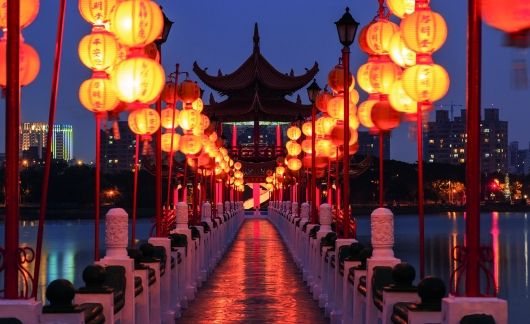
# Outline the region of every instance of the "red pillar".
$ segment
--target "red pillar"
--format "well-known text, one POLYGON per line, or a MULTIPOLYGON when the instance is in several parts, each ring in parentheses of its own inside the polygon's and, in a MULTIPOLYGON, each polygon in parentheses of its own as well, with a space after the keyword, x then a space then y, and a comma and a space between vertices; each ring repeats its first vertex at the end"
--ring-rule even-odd
POLYGON ((479 261, 480 237, 480 148, 481 144, 480 133, 481 87, 481 41, 482 33, 481 29, 480 4, 478 0, 468 0, 468 37, 467 66, 467 132, 468 136, 466 145, 467 153, 466 169, 467 183, 466 246, 468 256, 466 274, 466 296, 473 297, 480 296, 480 265, 479 261))
POLYGON ((232 139, 231 141, 232 149, 235 149, 237 146, 237 125, 234 123, 232 127, 232 139))
POLYGON ((318 213, 316 202, 316 136, 315 132, 316 114, 316 106, 313 102, 312 109, 312 121, 311 119, 312 127, 312 136, 311 141, 312 139, 311 163, 311 184, 310 188, 311 200, 311 223, 316 224, 318 223, 318 218, 317 211, 318 213))
POLYGON ((425 227, 424 222, 424 193, 423 182, 424 178, 423 173, 423 132, 422 111, 421 106, 422 105, 418 104, 417 111, 417 133, 418 167, 418 204, 419 226, 419 260, 420 278, 425 278, 425 268, 424 235, 424 231, 425 227))
POLYGON ((342 57, 344 68, 344 124, 343 165, 343 229, 345 238, 349 238, 349 223, 350 219, 349 202, 349 163, 350 159, 349 154, 349 139, 350 135, 349 122, 349 68, 350 50, 348 46, 344 46, 342 53, 342 57))

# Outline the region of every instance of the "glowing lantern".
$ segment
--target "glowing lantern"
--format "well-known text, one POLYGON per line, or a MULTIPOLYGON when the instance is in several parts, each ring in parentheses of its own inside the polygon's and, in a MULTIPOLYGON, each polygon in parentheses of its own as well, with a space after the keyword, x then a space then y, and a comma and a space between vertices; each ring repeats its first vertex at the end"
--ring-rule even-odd
POLYGON ((183 154, 188 155, 194 155, 200 152, 202 148, 201 140, 199 136, 191 135, 187 134, 180 137, 180 150, 183 154))
POLYGON ((185 80, 179 85, 178 90, 179 97, 185 104, 189 104, 192 103, 200 97, 200 89, 196 82, 194 82, 190 80, 185 80))
POLYGON ((241 179, 235 179, 234 181, 234 185, 236 186, 240 186, 243 185, 243 180, 241 179))
POLYGON ((374 23, 370 24, 367 30, 366 35, 366 39, 368 47, 375 53, 379 55, 384 55, 388 54, 390 47, 390 43, 391 39, 395 32, 399 30, 398 26, 392 22, 386 19, 381 19, 374 23))
POLYGON ((173 129, 178 127, 179 125, 179 112, 177 109, 169 107, 170 108, 166 108, 161 111, 161 126, 164 128, 169 129, 173 129))
POLYGON ((287 133, 288 138, 295 141, 299 139, 300 138, 302 133, 299 127, 295 126, 292 126, 288 128, 287 133))
POLYGON ((349 127, 354 130, 357 130, 359 126, 359 121, 357 117, 357 109, 355 109, 351 115, 350 113, 349 120, 349 127))
POLYGON ((395 82, 390 93, 388 98, 391 105, 395 110, 400 112, 407 113, 415 113, 417 110, 417 102, 410 98, 403 88, 403 85, 401 80, 395 82))
MULTIPOLYGON (((39 56, 36 50, 32 47, 24 42, 20 42, 19 63, 19 75, 20 85, 23 86, 30 84, 37 76, 39 72, 40 68, 40 61, 39 56)), ((0 39, 0 86, 5 87, 7 83, 6 77, 7 57, 6 55, 7 41, 5 37, 2 39, 0 39)))
POLYGON ((360 96, 357 90, 353 89, 349 92, 349 94, 350 106, 355 105, 359 102, 360 96))
POLYGON ((155 41, 162 33, 164 22, 163 15, 159 5, 149 0, 129 0, 118 2, 110 17, 110 22, 111 30, 116 36, 122 44, 131 47, 142 47, 155 41))
POLYGON ((201 98, 197 98, 196 100, 192 102, 192 109, 193 109, 199 112, 203 112, 202 111, 204 107, 204 104, 201 98))
POLYGON ((198 126, 197 127, 204 131, 205 130, 210 126, 210 120, 206 115, 202 114, 200 114, 200 121, 198 126))
POLYGON ((166 104, 174 106, 178 99, 178 97, 175 84, 172 82, 167 82, 164 87, 161 96, 162 99, 166 104))
POLYGON ((300 144, 295 141, 288 141, 286 144, 286 148, 289 155, 294 156, 296 156, 301 153, 302 149, 300 144))
POLYGON ((445 42, 447 35, 447 27, 444 18, 439 14, 432 11, 427 7, 426 9, 418 9, 412 14, 404 18, 401 22, 401 31, 403 39, 408 48, 418 53, 422 53, 427 54, 432 53, 439 49, 445 42))
MULTIPOLYGON (((19 21, 20 28, 25 28, 33 22, 37 15, 39 11, 39 0, 19 0, 20 4, 19 3, 20 9, 20 23, 19 21)), ((3 31, 7 29, 7 0, 0 0, 0 27, 3 31)))
POLYGON ((235 162, 234 165, 234 169, 237 170, 241 170, 242 166, 241 162, 235 162))
MULTIPOLYGON (((329 72, 328 77, 328 84, 335 93, 340 93, 344 92, 344 68, 342 64, 338 64, 329 72)), ((349 89, 354 86, 355 81, 353 77, 350 72, 349 77, 349 84, 348 89, 349 89)))
POLYGON ((106 1, 98 0, 78 0, 78 8, 81 15, 85 20, 94 25, 102 25, 109 20, 110 15, 112 10, 115 6, 118 0, 104 0, 106 1))
MULTIPOLYGON (((343 96, 337 96, 330 100, 330 101, 328 105, 328 114, 333 118, 339 120, 344 120, 344 100, 343 96)), ((349 115, 351 116, 356 114, 356 105, 351 102, 350 101, 349 111, 349 115)))
POLYGON ((414 100, 418 102, 422 102, 426 101, 433 102, 442 98, 448 91, 450 82, 448 74, 442 66, 434 64, 420 64, 407 68, 403 74, 402 81, 405 92, 414 100))
POLYGON ((367 63, 359 67, 357 74, 357 80, 359 85, 365 92, 370 93, 374 93, 376 92, 370 81, 370 71, 375 63, 373 58, 370 58, 367 63))
POLYGON ((332 97, 332 95, 325 91, 323 91, 319 93, 316 98, 315 103, 316 106, 320 111, 325 113, 327 110, 327 105, 329 101, 332 97))
POLYGON ((373 106, 379 101, 375 99, 368 99, 368 100, 360 104, 358 108, 358 118, 360 123, 365 127, 370 129, 374 127, 375 127, 371 117, 371 114, 373 106))
POLYGON ((214 143, 218 140, 218 136, 216 132, 212 132, 209 136, 210 141, 214 143))
POLYGON ((180 127, 184 130, 192 130, 199 126, 201 122, 201 115, 198 111, 191 109, 185 109, 180 112, 179 117, 179 123, 180 127))
POLYGON ((482 16, 485 22, 490 25, 507 33, 515 33, 526 29, 530 27, 530 2, 518 0, 506 0, 502 1, 490 0, 481 0, 482 16))
POLYGON ((302 132, 305 136, 310 137, 312 136, 312 123, 310 122, 304 122, 302 126, 302 132))
POLYGON ((365 26, 361 29, 358 42, 359 42, 359 45, 362 51, 370 55, 372 55, 376 53, 368 46, 367 37, 367 33, 368 29, 373 22, 365 26))
POLYGON ((277 175, 281 176, 282 175, 285 173, 285 168, 283 166, 279 166, 277 167, 276 167, 275 171, 277 175))
POLYGON ((316 142, 315 147, 316 155, 320 157, 329 157, 332 151, 335 150, 331 141, 332 140, 324 139, 317 139, 316 142))
POLYGON ((394 110, 388 101, 380 101, 374 105, 371 111, 371 118, 375 126, 378 129, 382 131, 388 131, 400 125, 401 115, 398 111, 394 110))
POLYGON ((79 98, 82 105, 91 112, 98 113, 110 111, 117 107, 119 101, 113 89, 111 82, 103 72, 100 76, 96 76, 83 82, 80 87, 79 92, 79 98))
POLYGON ((156 100, 164 87, 164 81, 165 77, 163 67, 154 60, 142 57, 133 57, 123 61, 116 65, 112 75, 112 79, 118 98, 122 101, 129 103, 137 101, 144 103, 150 103, 156 100))
POLYGON ((370 83, 374 91, 381 94, 387 94, 389 93, 394 82, 398 80, 401 75, 402 71, 397 65, 387 59, 386 61, 378 62, 372 65, 370 72, 370 83))
MULTIPOLYGON (((337 124, 333 129, 330 135, 330 139, 333 144, 333 145, 340 146, 344 145, 344 124, 340 123, 342 124, 337 124)), ((350 132, 348 145, 350 146, 356 143, 358 139, 358 133, 357 131, 350 128, 350 132)))
POLYGON ((323 116, 316 120, 315 127, 315 133, 316 135, 320 135, 322 136, 330 134, 330 133, 333 128, 335 124, 335 120, 331 117, 323 116))
POLYGON ((128 120, 129 126, 132 132, 139 135, 151 135, 155 133, 158 129, 160 125, 160 119, 158 114, 155 110, 148 108, 143 108, 132 111, 129 115, 128 120))
POLYGON ((161 136, 161 143, 162 151, 167 152, 175 152, 179 150, 180 135, 175 133, 166 133, 161 136))
POLYGON ((273 190, 273 186, 272 183, 268 183, 267 182, 266 187, 269 191, 272 191, 273 190))
POLYGON ((287 165, 289 169, 293 171, 297 171, 301 169, 302 165, 302 161, 300 159, 296 158, 292 158, 288 160, 288 165, 287 165))
POLYGON ((82 38, 79 44, 78 53, 82 63, 89 68, 96 71, 103 71, 115 64, 117 57, 118 43, 114 36, 104 30, 97 30, 82 38))
POLYGON ((393 14, 401 19, 403 19, 405 15, 409 15, 413 13, 415 9, 416 0, 386 0, 387 5, 389 9, 393 14))
POLYGON ((312 140, 313 139, 309 138, 302 141, 301 146, 303 152, 309 154, 311 154, 312 150, 312 140))
POLYGON ((393 62, 402 67, 406 67, 411 66, 416 64, 416 53, 407 47, 401 35, 400 30, 394 34, 391 41, 389 54, 393 62))
POLYGON ((267 176, 266 179, 266 183, 272 183, 273 181, 273 177, 271 176, 267 176))
POLYGON ((234 172, 234 177, 237 178, 243 178, 243 172, 242 172, 239 170, 238 170, 234 172))

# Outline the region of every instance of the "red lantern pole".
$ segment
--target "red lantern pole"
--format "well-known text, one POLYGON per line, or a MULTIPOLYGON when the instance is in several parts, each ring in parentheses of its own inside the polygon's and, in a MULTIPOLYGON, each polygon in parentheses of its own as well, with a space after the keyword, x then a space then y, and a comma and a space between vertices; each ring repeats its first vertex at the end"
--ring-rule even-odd
POLYGON ((379 134, 379 207, 382 208, 384 207, 384 148, 384 135, 383 131, 380 131, 379 134))
MULTIPOLYGON (((175 123, 174 112, 172 115, 172 131, 171 129, 172 134, 170 142, 170 147, 171 147, 169 155, 169 166, 167 184, 166 210, 169 212, 171 192, 172 175, 173 167, 173 162, 174 152, 173 148, 174 140, 175 123)), ((174 84, 175 88, 173 99, 174 104, 176 105, 178 82, 179 68, 179 64, 176 63, 174 84)), ((176 109, 176 107, 173 108, 176 109)))
POLYGON ((195 158, 195 164, 197 168, 197 172, 195 172, 194 177, 193 193, 192 202, 192 206, 193 210, 192 215, 192 220, 193 218, 192 224, 195 225, 197 220, 197 208, 199 196, 198 195, 198 183, 197 179, 199 174, 198 162, 198 158, 195 158))
POLYGON ((349 205, 349 161, 349 140, 350 136, 349 119, 349 80, 350 50, 348 46, 344 46, 342 50, 342 58, 344 69, 344 90, 343 94, 344 104, 344 126, 343 171, 343 228, 344 238, 349 238, 349 222, 350 218, 349 205))
POLYGON ((37 298, 38 285, 40 270, 44 226, 47 207, 48 189, 51 167, 53 128, 55 118, 58 88, 62 51, 66 0, 61 0, 59 9, 58 24, 56 38, 56 44, 54 62, 54 67, 52 81, 52 88, 50 100, 48 124, 48 129, 46 147, 45 164, 43 180, 41 186, 41 196, 39 217, 37 237, 35 259, 35 267, 33 277, 33 284, 32 297, 37 298))
POLYGON ((480 123, 481 93, 481 63, 482 23, 480 15, 479 0, 468 0, 468 31, 467 72, 467 132, 468 136, 466 148, 467 152, 466 170, 467 178, 467 204, 466 227, 466 247, 468 257, 466 271, 466 285, 465 290, 466 296, 473 297, 480 296, 480 264, 479 260, 480 240, 480 177, 481 173, 480 166, 480 123))
POLYGON ((417 109, 417 132, 418 176, 418 205, 419 227, 419 260, 420 278, 425 278, 425 257, 424 246, 425 248, 424 237, 425 228, 424 221, 424 193, 423 182, 424 178, 423 167, 423 130, 422 111, 421 106, 422 105, 418 104, 417 109))
POLYGON ((100 258, 99 253, 99 234, 100 212, 100 184, 101 162, 100 164, 101 156, 100 158, 101 152, 100 153, 101 143, 101 115, 98 113, 95 114, 96 130, 96 158, 95 183, 95 226, 94 257, 95 261, 99 261, 100 258))
POLYGON ((134 164, 133 187, 133 200, 132 213, 131 246, 135 247, 136 230, 137 208, 138 185, 139 161, 139 148, 140 136, 136 134, 135 147, 135 160, 134 164))
POLYGON ((318 223, 318 219, 316 201, 316 141, 315 127, 316 119, 316 106, 314 102, 312 105, 312 117, 311 121, 312 131, 311 136, 312 134, 311 143, 312 147, 311 156, 311 184, 310 188, 311 200, 311 223, 316 224, 318 223))
POLYGON ((20 2, 17 0, 7 0, 7 23, 9 32, 7 34, 7 56, 6 61, 7 65, 6 110, 6 162, 5 175, 6 197, 5 236, 4 267, 5 265, 4 280, 4 297, 8 299, 18 299, 18 261, 19 257, 18 253, 19 245, 19 197, 20 193, 19 174, 19 135, 20 113, 20 90, 19 69, 20 63, 19 59, 20 41, 20 2))

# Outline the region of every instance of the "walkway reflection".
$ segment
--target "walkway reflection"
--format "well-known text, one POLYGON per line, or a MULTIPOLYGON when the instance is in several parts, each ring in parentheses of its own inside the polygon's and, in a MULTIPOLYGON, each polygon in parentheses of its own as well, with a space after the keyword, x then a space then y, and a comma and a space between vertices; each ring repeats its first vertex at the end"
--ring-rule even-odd
POLYGON ((210 279, 200 291, 197 298, 184 313, 178 323, 321 323, 326 323, 321 311, 311 297, 302 281, 301 276, 293 262, 274 227, 265 219, 253 219, 245 222, 233 245, 227 253, 210 279))

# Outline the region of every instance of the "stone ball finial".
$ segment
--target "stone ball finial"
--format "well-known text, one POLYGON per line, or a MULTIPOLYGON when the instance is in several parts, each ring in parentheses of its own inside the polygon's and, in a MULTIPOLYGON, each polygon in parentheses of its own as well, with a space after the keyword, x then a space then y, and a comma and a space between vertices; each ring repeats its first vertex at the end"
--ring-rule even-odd
POLYGON ((298 215, 298 204, 297 202, 293 202, 292 205, 292 214, 294 215, 298 215))
POLYGON ((149 243, 143 243, 139 248, 145 258, 153 258, 154 256, 155 250, 153 245, 149 243))
POLYGON ((414 267, 409 264, 405 262, 401 262, 394 266, 392 270, 392 276, 394 281, 396 285, 401 286, 411 286, 415 278, 416 274, 414 267))
POLYGON ((306 219, 310 218, 309 217, 309 211, 310 207, 308 203, 307 202, 303 202, 301 206, 301 218, 306 219))
POLYGON ((203 205, 202 212, 203 210, 203 219, 207 220, 211 219, 212 210, 211 209, 212 206, 211 205, 209 202, 205 202, 203 205))
POLYGON ((388 208, 376 208, 371 215, 371 242, 374 250, 373 255, 374 257, 385 258, 393 257, 394 255, 393 251, 394 239, 394 228, 393 213, 388 208))
POLYGON ((446 294, 446 288, 445 284, 442 279, 435 277, 425 277, 418 285, 418 295, 420 296, 422 304, 439 304, 446 294))
POLYGON ((323 204, 321 204, 319 212, 319 223, 322 225, 331 225, 332 221, 332 216, 331 207, 329 204, 325 203, 323 204))
POLYGON ((99 265, 88 265, 83 271, 82 276, 83 282, 84 280, 86 288, 96 288, 101 287, 104 285, 106 278, 106 270, 103 266, 99 265))
POLYGON ((51 306, 55 307, 59 307, 72 306, 72 302, 75 296, 75 288, 71 282, 65 279, 56 279, 49 284, 46 289, 46 299, 49 300, 51 306))
POLYGON ((218 217, 222 217, 223 213, 223 204, 221 203, 217 203, 216 206, 217 215, 218 217))
POLYGON ((176 223, 179 224, 185 224, 187 227, 188 221, 188 206, 186 202, 180 202, 177 204, 176 223))

